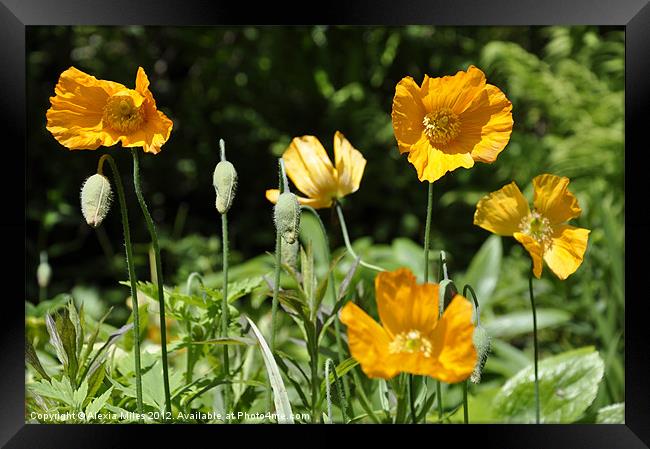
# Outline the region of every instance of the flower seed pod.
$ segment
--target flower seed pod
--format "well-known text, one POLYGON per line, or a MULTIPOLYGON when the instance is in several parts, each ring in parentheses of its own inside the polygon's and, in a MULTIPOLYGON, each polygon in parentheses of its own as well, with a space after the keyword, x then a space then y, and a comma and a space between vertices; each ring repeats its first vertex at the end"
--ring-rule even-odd
POLYGON ((477 353, 477 362, 470 378, 471 382, 478 384, 481 379, 481 375, 491 349, 490 338, 486 330, 482 326, 478 325, 475 329, 473 335, 473 340, 477 353))
POLYGON ((49 264, 47 259, 47 255, 45 252, 41 252, 40 257, 40 262, 37 268, 37 280, 39 287, 44 288, 48 286, 51 278, 52 272, 51 266, 49 264))
POLYGON ((235 195, 237 184, 237 173, 232 163, 224 160, 218 163, 214 171, 213 178, 213 183, 216 193, 216 207, 219 213, 222 214, 226 213, 232 205, 235 195))
POLYGON ((83 215, 89 225, 95 228, 100 225, 108 213, 112 200, 112 190, 108 179, 104 176, 97 173, 88 178, 83 185, 81 192, 81 206, 83 215))
POLYGON ((297 239, 299 233, 300 219, 300 207, 296 195, 287 191, 286 191, 280 195, 274 210, 275 225, 283 240, 289 244, 293 244, 297 239))

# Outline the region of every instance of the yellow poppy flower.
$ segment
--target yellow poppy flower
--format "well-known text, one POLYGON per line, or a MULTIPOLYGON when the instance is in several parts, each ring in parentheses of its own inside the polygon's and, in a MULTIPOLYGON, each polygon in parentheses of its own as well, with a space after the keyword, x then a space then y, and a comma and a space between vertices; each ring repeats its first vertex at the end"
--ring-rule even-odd
POLYGON ((528 203, 515 183, 511 183, 481 199, 478 203, 474 217, 474 224, 496 234, 504 236, 512 236, 524 246, 533 260, 533 273, 538 279, 542 275, 542 259, 558 277, 563 280, 576 271, 582 262, 587 246, 590 230, 571 226, 565 223, 570 219, 578 217, 581 213, 576 197, 568 190, 569 178, 547 174, 542 174, 533 179, 534 193, 533 210, 529 209, 528 203))
POLYGON ((421 87, 410 77, 405 77, 397 84, 392 106, 392 122, 400 154, 408 153, 408 160, 415 166, 420 181, 434 182, 447 173, 460 167, 471 168, 475 161, 493 163, 509 141, 513 125, 511 102, 506 97, 501 90, 494 86, 486 83, 485 74, 479 69, 471 65, 467 72, 459 71, 455 75, 436 78, 424 77, 421 87))
MULTIPOLYGON (((293 183, 306 197, 298 196, 299 203, 316 208, 323 208, 330 207, 334 199, 338 199, 358 190, 365 167, 366 161, 360 152, 351 145, 341 132, 337 131, 334 138, 335 167, 331 162, 325 149, 317 138, 309 135, 294 138, 282 157, 284 161, 287 175, 293 183)), ((278 189, 271 189, 266 191, 266 198, 275 204, 279 195, 278 189)))
POLYGON ((368 377, 389 379, 401 372, 430 376, 448 383, 459 382, 469 377, 476 363, 477 355, 472 339, 474 328, 472 321, 473 308, 469 301, 460 295, 455 296, 440 318, 438 304, 438 285, 433 283, 417 284, 415 276, 406 267, 392 272, 380 272, 375 280, 376 298, 381 325, 374 320, 354 303, 348 302, 340 312, 341 321, 347 326, 350 354, 357 360, 368 377))
POLYGON ((121 142, 123 147, 142 147, 145 152, 158 153, 161 147, 169 138, 172 128, 172 121, 156 108, 156 103, 149 89, 149 81, 142 67, 138 68, 134 90, 112 81, 100 80, 71 66, 61 74, 55 89, 55 96, 50 98, 51 106, 47 113, 47 128, 58 142, 71 150, 96 149, 100 146, 111 146, 121 142))

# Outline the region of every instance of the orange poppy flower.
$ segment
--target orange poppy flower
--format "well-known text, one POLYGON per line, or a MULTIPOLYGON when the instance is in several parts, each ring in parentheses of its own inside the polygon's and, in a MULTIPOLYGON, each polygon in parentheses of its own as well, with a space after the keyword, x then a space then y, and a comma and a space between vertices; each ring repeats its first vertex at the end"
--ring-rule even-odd
POLYGON ((567 221, 580 215, 581 211, 576 198, 568 189, 569 179, 549 174, 542 174, 533 179, 534 192, 533 211, 529 209, 528 202, 514 182, 484 197, 478 202, 473 223, 497 235, 512 236, 524 246, 533 260, 533 273, 538 279, 542 275, 542 259, 558 277, 563 280, 576 271, 582 262, 587 246, 590 230, 567 225, 567 221))
POLYGON ((100 146, 111 146, 121 142, 123 147, 142 147, 145 152, 158 153, 161 147, 169 138, 174 123, 157 109, 155 101, 149 89, 149 81, 142 67, 138 68, 134 90, 112 81, 99 80, 71 66, 61 74, 55 89, 55 96, 50 98, 51 106, 47 113, 47 128, 58 142, 71 150, 96 149, 100 146))
POLYGON ((431 283, 417 284, 415 276, 406 267, 392 272, 380 272, 375 279, 376 298, 381 325, 374 320, 354 303, 348 302, 340 312, 341 321, 347 326, 350 354, 357 360, 368 377, 389 379, 401 372, 430 376, 448 383, 459 382, 469 377, 478 359, 472 338, 474 329, 472 321, 473 308, 470 302, 459 294, 455 296, 440 318, 438 305, 439 285, 431 283))
POLYGON ((485 74, 479 69, 471 65, 467 71, 459 71, 455 75, 436 78, 424 77, 421 87, 410 77, 403 78, 397 85, 392 107, 392 122, 400 153, 408 153, 408 160, 416 168, 420 181, 434 182, 445 174, 460 167, 471 168, 475 161, 493 163, 509 141, 513 125, 511 102, 506 97, 501 90, 494 86, 486 83, 485 74))
MULTIPOLYGON (((298 196, 298 203, 316 208, 323 208, 330 207, 334 199, 341 198, 358 190, 365 167, 366 161, 360 152, 354 148, 341 132, 337 131, 334 137, 334 144, 335 166, 333 166, 327 152, 317 138, 310 135, 294 138, 286 151, 282 155, 288 176, 294 184, 306 197, 298 196)), ((268 189, 265 197, 275 205, 279 195, 278 189, 268 189)))

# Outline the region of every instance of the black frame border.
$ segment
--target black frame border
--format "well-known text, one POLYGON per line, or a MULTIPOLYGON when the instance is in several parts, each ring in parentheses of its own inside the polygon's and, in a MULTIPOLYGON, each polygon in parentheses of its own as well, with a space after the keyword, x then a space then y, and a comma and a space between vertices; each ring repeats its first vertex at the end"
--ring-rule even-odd
MULTIPOLYGON (((4 148, 0 180, 0 238, 9 260, 5 265, 5 279, 17 280, 19 286, 5 291, 6 318, 0 327, 2 345, 0 351, 0 443, 13 448, 122 447, 143 438, 150 444, 167 436, 175 429, 192 432, 192 441, 237 437, 239 426, 162 425, 158 426, 119 425, 26 425, 24 421, 24 294, 25 263, 14 263, 22 249, 22 240, 11 236, 25 235, 25 215, 21 208, 27 200, 24 189, 22 195, 11 195, 29 174, 25 165, 26 140, 26 25, 181 25, 294 24, 327 23, 373 25, 429 24, 444 25, 572 25, 589 24, 626 26, 626 134, 625 138, 626 246, 625 288, 629 298, 625 310, 626 408, 624 425, 472 425, 468 427, 450 426, 410 426, 405 437, 410 439, 412 432, 438 440, 456 437, 456 441, 490 447, 619 448, 650 448, 650 358, 647 347, 650 334, 644 321, 643 304, 648 298, 637 293, 643 292, 643 255, 650 250, 650 220, 644 210, 647 183, 642 170, 648 147, 644 126, 647 122, 650 101, 650 3, 646 0, 576 0, 569 2, 558 0, 455 0, 440 2, 413 0, 399 2, 367 0, 303 5, 302 9, 287 8, 277 2, 257 5, 221 1, 191 0, 171 2, 160 0, 49 0, 0 0, 0 62, 0 122, 3 127, 2 137, 16 143, 4 148)), ((262 436, 278 432, 278 426, 257 426, 246 436, 262 436)), ((387 426, 373 426, 373 436, 400 435, 401 431, 387 426)), ((309 437, 314 430, 308 426, 291 426, 292 437, 309 437)), ((347 434, 367 431, 368 426, 337 426, 336 430, 347 434)))

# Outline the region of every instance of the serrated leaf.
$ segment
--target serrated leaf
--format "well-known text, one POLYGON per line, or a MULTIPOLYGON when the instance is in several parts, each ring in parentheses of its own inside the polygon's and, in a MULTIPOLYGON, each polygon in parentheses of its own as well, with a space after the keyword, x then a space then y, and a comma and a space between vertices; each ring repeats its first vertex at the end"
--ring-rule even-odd
POLYGON ((108 400, 113 389, 112 385, 109 389, 100 396, 96 398, 87 406, 85 411, 86 415, 90 418, 97 414, 101 411, 108 400))
MULTIPOLYGON (((528 311, 519 311, 499 316, 482 322, 485 328, 492 337, 499 338, 507 338, 532 332, 533 326, 532 312, 528 311)), ((571 314, 563 310, 557 309, 538 309, 536 310, 537 320, 537 326, 538 330, 557 326, 571 320, 571 314)))
MULTIPOLYGON (((567 352, 544 360, 539 363, 540 421, 546 423, 570 423, 578 420, 595 399, 604 371, 604 362, 592 346, 567 352)), ((532 363, 507 381, 495 398, 494 403, 497 414, 507 422, 526 423, 535 423, 534 369, 532 363)))
POLYGON ((51 299, 42 301, 35 305, 29 302, 25 301, 25 316, 41 318, 58 310, 66 306, 66 304, 70 301, 71 297, 68 293, 60 294, 51 299))
POLYGON ((246 317, 257 340, 263 357, 267 372, 273 392, 273 397, 277 416, 278 424, 294 424, 292 411, 285 386, 275 359, 263 336, 253 321, 246 317))
POLYGON ((32 344, 26 338, 25 343, 25 356, 27 363, 29 363, 45 380, 49 381, 50 377, 45 370, 40 362, 40 361, 32 344))
POLYGON ((54 346, 57 356, 59 360, 64 366, 68 366, 68 360, 66 352, 62 341, 53 318, 48 314, 45 318, 46 326, 48 333, 50 337, 50 343, 54 346))
POLYGON ((625 403, 617 403, 602 408, 598 410, 596 421, 597 424, 625 424, 625 403))

